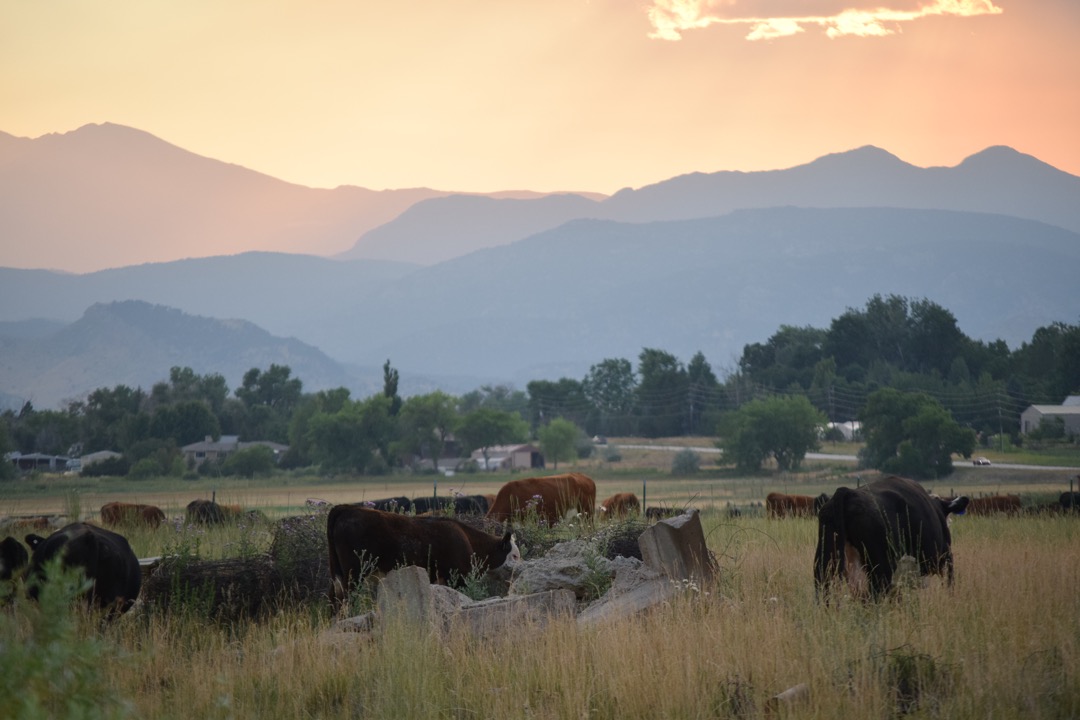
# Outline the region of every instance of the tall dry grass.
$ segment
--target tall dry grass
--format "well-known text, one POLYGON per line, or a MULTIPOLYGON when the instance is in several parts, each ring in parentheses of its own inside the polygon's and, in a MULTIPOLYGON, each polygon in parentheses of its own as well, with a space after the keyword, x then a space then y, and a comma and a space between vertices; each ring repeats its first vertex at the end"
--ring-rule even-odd
MULTIPOLYGON (((827 608, 815 601, 811 569, 816 526, 813 520, 728 519, 721 513, 705 513, 702 524, 722 569, 714 584, 688 587, 673 601, 632 619, 584 628, 565 618, 543 627, 523 626, 498 638, 480 639, 459 628, 445 635, 391 621, 376 638, 328 633, 334 618, 322 607, 297 608, 262 621, 220 625, 195 616, 133 615, 101 631, 90 621, 82 629, 107 641, 99 664, 109 693, 131 717, 197 718, 747 718, 764 717, 770 696, 799 683, 809 685, 809 700, 780 714, 800 718, 885 718, 910 713, 923 718, 1066 718, 1080 716, 1080 523, 1071 518, 960 518, 953 526, 957 581, 951 590, 937 579, 892 601, 868 605, 847 600, 827 608)), ((225 544, 242 542, 233 529, 199 535, 209 555, 226 555, 225 544)), ((164 529, 135 538, 142 548, 178 529, 164 529)))

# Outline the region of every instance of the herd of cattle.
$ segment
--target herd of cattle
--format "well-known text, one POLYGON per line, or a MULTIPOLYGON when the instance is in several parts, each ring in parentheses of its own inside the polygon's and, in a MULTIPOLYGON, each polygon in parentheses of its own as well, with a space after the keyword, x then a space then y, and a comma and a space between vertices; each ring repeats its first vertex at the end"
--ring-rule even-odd
MULTIPOLYGON (((402 563, 427 567, 432 583, 460 585, 477 569, 495 569, 521 557, 511 528, 514 522, 528 517, 553 526, 572 515, 620 518, 642 514, 638 498, 632 493, 617 493, 597 506, 594 480, 578 472, 508 481, 497 494, 413 499, 398 497, 332 506, 326 524, 332 592, 339 600, 369 573, 385 573, 402 563), (472 515, 503 524, 505 531, 494 536, 454 517, 472 515)), ((854 597, 877 598, 889 592, 902 557, 909 556, 921 575, 940 574, 951 584, 953 572, 949 516, 955 514, 1020 514, 1022 501, 1015 495, 943 498, 929 493, 916 482, 892 475, 853 489, 841 486, 829 497, 770 493, 765 500, 768 518, 817 517, 818 533, 813 569, 817 592, 826 602, 837 585, 844 584, 854 597)), ((139 594, 142 577, 140 564, 125 536, 90 523, 75 522, 45 537, 32 532, 25 536, 26 546, 10 535, 0 542, 0 583, 23 574, 30 598, 37 598, 49 562, 59 557, 62 566, 80 568, 90 583, 87 600, 115 617, 131 608, 139 594)), ((164 512, 152 505, 109 503, 100 508, 101 523, 122 528, 137 524, 158 528, 165 520, 164 512)), ((221 524, 246 515, 239 506, 223 505, 211 500, 194 500, 185 509, 188 523, 221 524)), ((1080 513, 1080 493, 1068 492, 1040 511, 1080 513)), ((644 513, 647 518, 658 518, 679 512, 650 506, 644 513)), ((35 521, 26 528, 42 530, 46 527, 35 521)))

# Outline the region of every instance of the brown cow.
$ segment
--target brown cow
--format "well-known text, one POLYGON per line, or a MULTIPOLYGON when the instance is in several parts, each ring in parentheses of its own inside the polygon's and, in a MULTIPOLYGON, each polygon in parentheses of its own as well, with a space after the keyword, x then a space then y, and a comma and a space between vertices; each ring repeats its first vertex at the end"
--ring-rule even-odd
POLYGON ((1001 513, 1008 515, 1018 515, 1021 510, 1021 498, 1016 495, 996 495, 970 499, 966 512, 971 515, 989 515, 1001 513))
POLYGON ((125 526, 142 525, 153 528, 158 528, 165 519, 165 513, 155 505, 115 502, 111 502, 102 506, 100 510, 100 516, 102 523, 115 526, 127 525, 125 526))
POLYGON ((568 510, 572 509, 583 515, 592 515, 596 497, 595 483, 587 476, 577 472, 558 475, 518 479, 507 482, 499 491, 494 502, 488 512, 487 517, 501 522, 526 514, 531 507, 551 527, 562 519, 568 510))
POLYGON ((605 517, 614 518, 625 518, 633 514, 634 515, 640 514, 640 504, 638 499, 635 494, 627 492, 622 492, 613 495, 602 502, 599 508, 599 512, 605 517))
POLYGON ((432 583, 461 585, 472 571, 474 565, 490 569, 502 566, 508 559, 520 560, 520 553, 510 531, 501 537, 489 535, 455 519, 444 517, 415 517, 372 509, 361 505, 342 504, 331 508, 327 521, 330 571, 335 597, 344 599, 347 589, 372 572, 385 573, 401 565, 415 565, 427 568, 432 583))
POLYGON ((795 495, 780 493, 769 493, 766 498, 767 515, 771 518, 796 517, 814 517, 818 511, 829 499, 827 495, 823 494, 816 497, 805 495, 795 495))

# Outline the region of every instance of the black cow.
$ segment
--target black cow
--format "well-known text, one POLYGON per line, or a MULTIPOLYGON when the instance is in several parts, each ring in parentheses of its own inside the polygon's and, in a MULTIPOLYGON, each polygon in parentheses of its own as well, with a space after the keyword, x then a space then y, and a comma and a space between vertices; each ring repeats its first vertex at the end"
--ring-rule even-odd
POLYGON ((399 496, 370 501, 366 501, 356 504, 375 509, 388 512, 407 512, 411 507, 411 502, 406 496, 399 496))
POLYGON ((953 577, 951 538, 946 520, 947 514, 963 512, 968 502, 966 497, 944 500, 932 497, 916 482, 892 475, 856 489, 840 487, 818 513, 819 530, 814 562, 815 583, 819 593, 827 595, 832 581, 845 580, 855 596, 879 598, 890 591, 898 561, 905 555, 914 556, 921 574, 944 573, 950 585, 953 577))
POLYGON ((411 501, 413 512, 418 515, 430 512, 452 510, 455 515, 484 515, 488 512, 490 505, 487 497, 482 495, 463 495, 450 497, 426 497, 416 498, 411 501))
POLYGON ((24 545, 15 538, 9 536, 0 541, 0 581, 10 580, 16 573, 27 566, 29 562, 29 554, 24 545))
POLYGON ((1073 491, 1062 493, 1059 500, 1062 510, 1069 512, 1080 512, 1080 492, 1073 491))
POLYGON ((41 582, 45 580, 45 566, 50 560, 59 557, 64 568, 81 568, 92 584, 87 599, 90 604, 107 610, 114 616, 129 610, 137 598, 140 590, 142 577, 138 559, 125 538, 118 534, 96 526, 83 523, 71 523, 46 538, 31 534, 26 537, 27 544, 33 549, 28 576, 28 593, 33 600, 39 596, 41 582))
POLYGON ((664 506, 648 506, 645 511, 645 517, 649 520, 658 520, 675 517, 684 513, 684 509, 664 506))

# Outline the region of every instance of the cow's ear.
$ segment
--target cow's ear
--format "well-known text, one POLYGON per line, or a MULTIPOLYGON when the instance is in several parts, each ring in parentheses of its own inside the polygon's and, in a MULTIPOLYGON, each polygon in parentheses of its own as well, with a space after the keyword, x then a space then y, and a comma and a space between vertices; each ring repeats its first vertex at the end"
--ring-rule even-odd
POLYGON ((44 539, 44 538, 36 534, 28 534, 25 538, 26 543, 31 549, 35 549, 44 539))
POLYGON ((968 505, 970 500, 967 496, 961 496, 954 499, 948 503, 946 514, 952 513, 957 515, 964 514, 968 505))

